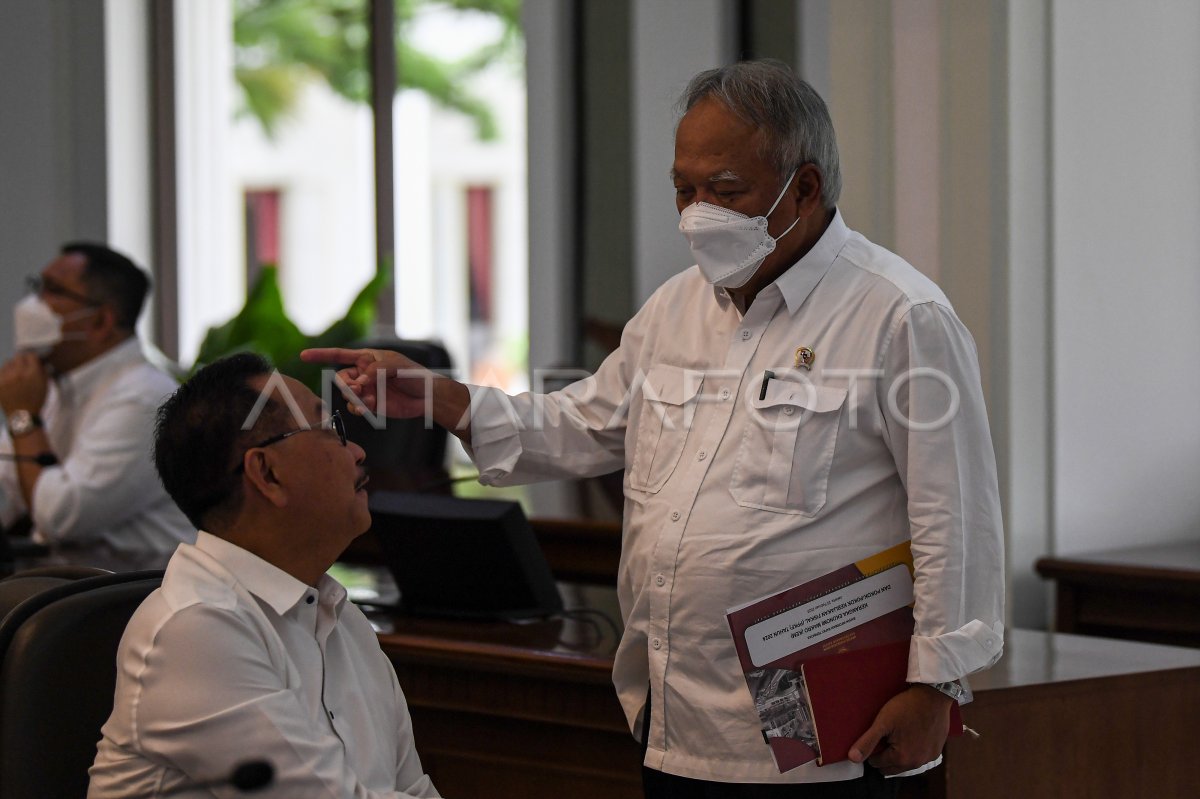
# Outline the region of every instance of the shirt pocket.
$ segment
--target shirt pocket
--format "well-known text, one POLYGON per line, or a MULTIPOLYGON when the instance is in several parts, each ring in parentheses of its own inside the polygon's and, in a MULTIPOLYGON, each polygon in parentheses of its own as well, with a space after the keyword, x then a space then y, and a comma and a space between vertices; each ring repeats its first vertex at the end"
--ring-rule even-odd
POLYGON ((767 394, 762 398, 752 397, 750 417, 746 425, 731 480, 730 490, 736 502, 743 507, 810 516, 814 516, 825 505, 830 472, 847 389, 782 381, 769 383, 767 394))
POLYGON ((654 365, 649 371, 641 389, 641 405, 633 458, 629 470, 630 489, 656 494, 673 473, 684 448, 694 415, 696 402, 703 382, 703 373, 671 365, 654 365))

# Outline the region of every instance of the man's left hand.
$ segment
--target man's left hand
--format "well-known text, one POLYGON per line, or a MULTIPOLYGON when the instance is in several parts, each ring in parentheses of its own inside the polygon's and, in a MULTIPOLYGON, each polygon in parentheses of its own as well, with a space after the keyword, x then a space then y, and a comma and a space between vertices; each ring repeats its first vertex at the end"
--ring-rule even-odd
POLYGON ((48 374, 40 359, 33 353, 24 352, 17 354, 0 368, 0 405, 7 416, 22 409, 36 414, 40 412, 45 402, 48 386, 48 374))
POLYGON ((914 684, 890 700, 879 712, 872 726, 850 749, 849 758, 854 762, 866 761, 886 775, 899 774, 922 766, 934 760, 940 755, 947 738, 950 710, 953 699, 930 687, 914 684))

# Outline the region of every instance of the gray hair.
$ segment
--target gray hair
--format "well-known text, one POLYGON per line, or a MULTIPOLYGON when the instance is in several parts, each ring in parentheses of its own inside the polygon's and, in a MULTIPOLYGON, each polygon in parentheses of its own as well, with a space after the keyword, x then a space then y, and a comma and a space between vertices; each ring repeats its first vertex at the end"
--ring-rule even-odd
POLYGON ((772 59, 741 62, 699 73, 690 82, 677 104, 683 115, 700 101, 711 98, 719 101, 742 120, 764 131, 766 135, 763 156, 771 160, 783 177, 806 163, 813 163, 823 175, 821 201, 829 210, 835 206, 841 191, 840 165, 834 129, 826 104, 812 86, 800 78, 785 63, 772 59))

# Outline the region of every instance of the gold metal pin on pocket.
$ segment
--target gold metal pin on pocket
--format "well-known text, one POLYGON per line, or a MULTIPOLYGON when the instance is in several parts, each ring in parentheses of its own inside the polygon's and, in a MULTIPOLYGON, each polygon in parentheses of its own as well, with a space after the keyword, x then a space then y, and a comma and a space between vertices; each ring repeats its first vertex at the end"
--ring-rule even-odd
POLYGON ((798 368, 802 367, 810 371, 815 360, 815 352, 810 348, 806 346, 802 346, 795 349, 794 362, 794 367, 798 368))

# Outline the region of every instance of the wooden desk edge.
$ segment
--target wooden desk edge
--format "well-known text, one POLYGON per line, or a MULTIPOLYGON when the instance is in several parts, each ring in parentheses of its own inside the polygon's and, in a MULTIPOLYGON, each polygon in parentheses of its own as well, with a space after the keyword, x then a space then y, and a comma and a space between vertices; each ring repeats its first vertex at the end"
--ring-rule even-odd
POLYGON ((1200 589, 1200 571, 1112 563, 1101 561, 1073 560, 1069 558, 1041 558, 1035 562, 1035 571, 1045 579, 1068 579, 1078 582, 1098 583, 1118 580, 1132 582, 1171 581, 1182 590, 1200 589))
POLYGON ((561 676, 565 670, 570 670, 573 682, 611 684, 612 658, 581 653, 529 649, 514 645, 455 640, 446 638, 400 633, 385 633, 378 636, 381 648, 390 659, 464 670, 532 676, 561 676))

